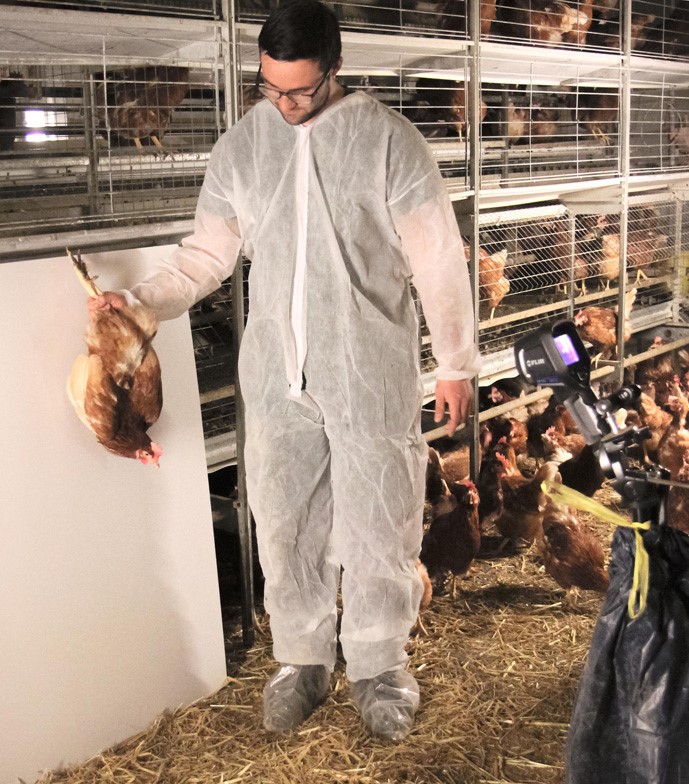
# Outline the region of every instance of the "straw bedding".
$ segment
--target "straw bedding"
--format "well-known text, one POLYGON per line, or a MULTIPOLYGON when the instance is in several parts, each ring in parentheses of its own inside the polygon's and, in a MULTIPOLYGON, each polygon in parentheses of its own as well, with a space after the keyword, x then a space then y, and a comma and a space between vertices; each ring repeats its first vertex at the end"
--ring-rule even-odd
MULTIPOLYGON (((43 774, 39 784, 135 784, 303 784, 560 784, 563 780, 564 743, 578 683, 602 597, 583 593, 575 606, 563 603, 564 592, 545 574, 536 554, 528 551, 493 557, 496 539, 487 536, 479 559, 460 583, 456 595, 436 596, 409 644, 410 668, 420 682, 422 703, 413 732, 403 744, 392 744, 369 737, 351 700, 342 662, 335 670, 330 697, 297 732, 281 737, 268 737, 261 725, 261 690, 275 665, 270 656, 270 638, 265 617, 259 614, 256 645, 247 652, 239 649, 239 628, 227 638, 231 672, 225 687, 208 699, 158 718, 145 732, 77 767, 43 774)), ((612 531, 608 525, 581 514, 608 547, 612 531)), ((620 512, 618 495, 604 486, 595 497, 620 512)))

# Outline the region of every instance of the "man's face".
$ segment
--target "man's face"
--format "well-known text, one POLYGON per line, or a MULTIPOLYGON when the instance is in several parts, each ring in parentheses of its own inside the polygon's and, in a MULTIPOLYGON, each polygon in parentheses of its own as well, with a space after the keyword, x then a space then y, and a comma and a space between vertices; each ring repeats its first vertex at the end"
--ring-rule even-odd
POLYGON ((298 125, 306 122, 315 116, 326 106, 330 93, 330 73, 326 79, 318 61, 307 59, 292 61, 283 61, 275 60, 262 51, 261 56, 262 80, 266 87, 283 93, 296 91, 314 95, 307 103, 297 104, 288 95, 280 95, 278 99, 272 101, 285 121, 291 125, 298 125))

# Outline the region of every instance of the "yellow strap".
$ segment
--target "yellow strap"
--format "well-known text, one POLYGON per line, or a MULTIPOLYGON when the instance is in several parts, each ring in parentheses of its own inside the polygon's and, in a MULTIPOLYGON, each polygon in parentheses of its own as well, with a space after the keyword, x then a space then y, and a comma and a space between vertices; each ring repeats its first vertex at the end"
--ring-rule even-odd
POLYGON ((555 503, 580 509, 616 526, 620 526, 634 529, 636 550, 634 566, 633 582, 628 601, 628 614, 631 619, 636 619, 645 611, 647 601, 649 578, 649 558, 644 546, 640 531, 650 529, 651 522, 630 522, 625 518, 609 509, 598 502, 570 488, 559 483, 555 483, 545 480, 541 485, 543 492, 550 496, 555 503))

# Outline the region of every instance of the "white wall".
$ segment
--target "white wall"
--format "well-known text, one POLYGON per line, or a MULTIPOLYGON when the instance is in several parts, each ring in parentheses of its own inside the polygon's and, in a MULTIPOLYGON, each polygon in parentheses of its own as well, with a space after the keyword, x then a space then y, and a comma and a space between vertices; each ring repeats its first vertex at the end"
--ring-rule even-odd
MULTIPOLYGON (((75 355, 84 352, 83 333, 87 322, 85 294, 65 257, 0 265, 0 784, 38 778, 39 771, 83 760, 145 728, 164 709, 187 704, 223 685, 225 662, 201 420, 188 317, 163 323, 155 342, 163 373, 164 408, 151 434, 164 450, 160 469, 109 454, 78 419, 64 392, 75 355)), ((169 254, 170 247, 85 256, 103 289, 126 287, 141 279, 152 262, 169 254)))

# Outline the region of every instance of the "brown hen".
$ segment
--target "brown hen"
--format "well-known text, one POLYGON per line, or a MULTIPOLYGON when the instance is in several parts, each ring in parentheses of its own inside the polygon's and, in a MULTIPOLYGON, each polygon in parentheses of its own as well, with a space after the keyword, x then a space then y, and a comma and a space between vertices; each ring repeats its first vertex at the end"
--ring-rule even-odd
POLYGON ((601 237, 601 256, 599 257, 598 268, 599 275, 605 282, 605 289, 608 290, 612 281, 618 280, 620 276, 621 260, 620 262, 621 245, 619 232, 613 231, 604 231, 601 237))
POLYGON ((430 523, 423 537, 420 558, 432 579, 449 571, 454 577, 463 575, 469 568, 479 550, 481 538, 478 510, 479 498, 475 485, 468 480, 457 483, 447 483, 443 478, 435 486, 435 492, 426 499, 430 506, 430 523))
MULTIPOLYGON (((673 415, 659 407, 653 399, 642 391, 637 406, 639 417, 641 421, 641 425, 649 428, 650 434, 650 438, 643 441, 643 448, 647 458, 653 461, 657 461, 657 453, 659 445, 665 432, 671 426, 673 419, 673 415)), ((631 425, 633 420, 629 420, 631 425)))
MULTIPOLYGON (((589 306, 578 312, 574 318, 574 323, 582 340, 590 342, 596 355, 594 360, 596 364, 600 358, 609 359, 616 355, 618 336, 617 338, 618 318, 617 307, 613 308, 594 306, 589 306)), ((625 295, 625 314, 624 337, 627 342, 631 337, 631 321, 629 317, 636 295, 636 289, 633 289, 625 295)))
MULTIPOLYGON (((68 395, 80 419, 95 435, 97 439, 106 449, 120 456, 137 459, 146 464, 158 464, 162 451, 159 445, 152 442, 147 430, 158 420, 162 407, 162 389, 160 365, 156 353, 151 344, 157 331, 158 321, 151 310, 142 305, 115 308, 109 306, 96 312, 88 325, 85 338, 89 354, 76 357, 68 383, 68 395)), ((90 277, 80 257, 72 257, 81 281, 92 297, 101 293, 90 277)))
POLYGON ((605 567, 605 558, 601 544, 591 531, 579 520, 574 510, 558 506, 549 501, 543 515, 542 528, 542 536, 539 540, 539 549, 546 571, 569 595, 572 590, 577 588, 602 592, 607 591, 609 580, 605 567))
MULTIPOLYGON (((689 488, 674 486, 669 489, 667 504, 667 521, 668 525, 689 534, 689 488)), ((689 452, 686 452, 683 457, 683 463, 676 475, 675 479, 680 482, 689 484, 689 452)))
POLYGON ((578 43, 582 33, 585 41, 586 30, 591 23, 590 14, 572 7, 562 0, 502 0, 502 33, 509 36, 543 44, 547 46, 555 46, 565 41, 578 43))
POLYGON ((578 105, 575 111, 576 115, 575 120, 582 125, 603 144, 610 145, 612 136, 618 132, 619 98, 618 91, 605 88, 592 88, 579 91, 577 98, 578 105))
POLYGON ((689 455, 689 431, 686 426, 686 420, 689 413, 689 400, 677 382, 671 387, 671 393, 668 399, 668 405, 671 410, 672 421, 663 434, 658 444, 658 462, 670 472, 672 479, 676 479, 683 466, 685 456, 689 455))
POLYGON ((109 130, 118 136, 133 141, 138 149, 142 149, 141 140, 149 138, 159 149, 164 149, 160 141, 170 125, 172 114, 182 103, 189 89, 189 68, 151 65, 112 74, 107 82, 99 86, 98 105, 98 118, 109 130))
POLYGON ((489 320, 493 319, 496 309, 510 290, 510 284, 504 273, 505 266, 507 259, 507 250, 503 249, 491 255, 483 248, 479 248, 479 301, 487 303, 490 309, 489 320))
MULTIPOLYGON (((466 0, 446 0, 442 7, 440 25, 442 29, 447 30, 459 31, 463 33, 467 32, 467 23, 466 0)), ((480 0, 480 6, 479 10, 480 20, 480 28, 481 36, 485 36, 489 34, 496 14, 496 0, 480 0)))
MULTIPOLYGON (((652 357, 639 363, 634 372, 634 382, 639 385, 645 393, 661 406, 666 404, 676 377, 671 352, 665 352, 656 357, 652 357)), ((664 343, 663 337, 657 336, 648 350, 660 349, 664 343)))
MULTIPOLYGON (((464 138, 464 134, 467 122, 467 113, 466 109, 467 103, 467 83, 458 83, 455 89, 450 96, 450 114, 454 121, 460 140, 464 138)), ((481 98, 481 110, 480 123, 484 121, 487 114, 487 103, 481 98)))
POLYGON ((548 401, 548 405, 542 413, 531 416, 527 423, 527 430, 528 434, 527 445, 530 454, 535 457, 545 457, 543 435, 551 430, 561 435, 566 436, 577 431, 576 425, 571 415, 564 405, 558 402, 555 397, 551 396, 548 401))
POLYGON ((505 456, 496 452, 496 457, 502 469, 497 476, 502 496, 502 508, 495 520, 495 524, 505 541, 514 545, 521 541, 531 543, 535 541, 539 534, 546 505, 546 496, 541 487, 543 481, 559 481, 558 467, 551 463, 544 463, 531 478, 525 477, 516 465, 516 460, 513 451, 505 456))

